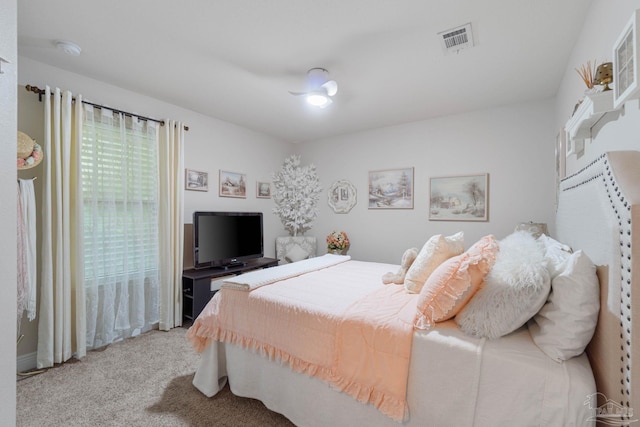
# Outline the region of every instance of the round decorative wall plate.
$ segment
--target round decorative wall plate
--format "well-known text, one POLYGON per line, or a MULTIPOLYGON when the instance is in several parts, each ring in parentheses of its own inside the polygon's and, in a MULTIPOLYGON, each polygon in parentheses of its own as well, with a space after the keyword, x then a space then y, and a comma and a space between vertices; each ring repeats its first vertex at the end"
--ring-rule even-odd
POLYGON ((348 180, 338 180, 331 185, 328 191, 328 203, 335 213, 347 213, 355 206, 357 199, 356 188, 348 180))

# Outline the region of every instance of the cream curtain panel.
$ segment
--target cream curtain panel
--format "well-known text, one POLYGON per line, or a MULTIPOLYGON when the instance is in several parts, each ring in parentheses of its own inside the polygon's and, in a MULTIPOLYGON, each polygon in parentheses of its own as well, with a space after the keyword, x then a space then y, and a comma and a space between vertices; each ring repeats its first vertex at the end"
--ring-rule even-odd
POLYGON ((43 190, 42 213, 43 217, 42 244, 42 273, 38 330, 37 367, 44 368, 66 361, 73 356, 82 357, 86 354, 84 294, 82 233, 80 228, 82 223, 82 195, 80 187, 79 147, 82 139, 81 106, 81 96, 76 96, 77 101, 74 105, 70 91, 61 92, 57 87, 52 93, 47 85, 45 95, 45 118, 43 190))
POLYGON ((160 315, 159 330, 167 330, 182 325, 182 280, 183 258, 184 224, 183 218, 184 166, 184 124, 178 121, 166 120, 160 135, 159 159, 160 187, 160 281, 161 285, 160 294, 160 315))
POLYGON ((82 97, 77 95, 74 104, 72 93, 47 87, 45 95, 45 124, 43 189, 42 270, 38 332, 37 367, 46 368, 74 357, 82 358, 88 349, 97 348, 151 329, 155 325, 165 331, 182 324, 183 208, 183 177, 184 125, 169 119, 161 129, 156 122, 143 120, 82 103, 82 97))

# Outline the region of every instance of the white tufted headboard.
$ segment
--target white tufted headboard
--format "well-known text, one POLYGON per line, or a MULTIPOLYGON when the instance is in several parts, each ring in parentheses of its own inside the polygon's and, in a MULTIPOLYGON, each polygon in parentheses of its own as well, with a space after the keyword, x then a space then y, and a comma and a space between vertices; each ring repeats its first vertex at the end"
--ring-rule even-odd
POLYGON ((601 308, 596 332, 587 350, 594 373, 598 390, 606 397, 628 409, 632 420, 638 419, 640 409, 640 151, 617 151, 606 153, 580 171, 561 182, 556 222, 557 239, 576 249, 582 249, 597 266, 601 287, 601 308))

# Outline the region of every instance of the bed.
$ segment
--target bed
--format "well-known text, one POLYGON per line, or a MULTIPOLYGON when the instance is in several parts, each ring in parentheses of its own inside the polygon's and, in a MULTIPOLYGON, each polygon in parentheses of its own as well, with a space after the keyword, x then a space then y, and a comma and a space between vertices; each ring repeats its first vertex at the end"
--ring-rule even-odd
MULTIPOLYGON (((428 292, 410 293, 400 284, 383 285, 381 277, 399 269, 398 265, 363 262, 340 256, 324 256, 244 275, 222 287, 191 327, 187 335, 202 356, 193 383, 204 395, 213 396, 228 382, 234 394, 261 400, 267 407, 284 415, 299 426, 403 425, 408 426, 441 425, 591 425, 597 422, 633 422, 633 406, 640 407, 634 391, 638 389, 638 375, 633 375, 631 361, 638 350, 632 325, 634 302, 632 270, 637 257, 633 257, 632 230, 637 221, 639 153, 607 153, 580 172, 561 183, 557 220, 557 243, 570 246, 576 252, 587 256, 597 266, 596 301, 588 301, 587 311, 594 311, 598 324, 584 333, 591 339, 586 354, 580 347, 563 360, 548 351, 544 329, 553 321, 552 294, 561 295, 559 283, 556 291, 552 274, 539 270, 541 287, 535 293, 544 297, 532 313, 513 312, 509 328, 501 330, 499 339, 464 321, 478 318, 473 310, 489 304, 492 296, 486 292, 504 265, 508 237, 499 242, 503 254, 469 263, 482 271, 480 288, 449 289, 442 294, 456 294, 452 300, 465 302, 454 310, 452 301, 439 308, 428 292), (368 319, 369 312, 383 312, 382 318, 368 319), (588 221, 575 221, 586 212, 593 212, 588 221), (275 309, 287 312, 287 316, 273 315, 275 309)), ((479 260, 469 255, 480 241, 442 263, 428 276, 428 285, 446 263, 457 259, 457 271, 462 271, 459 259, 479 260)), ((471 282, 478 282, 478 272, 469 267, 471 282)), ((555 272, 558 278, 566 277, 566 272, 555 272)))

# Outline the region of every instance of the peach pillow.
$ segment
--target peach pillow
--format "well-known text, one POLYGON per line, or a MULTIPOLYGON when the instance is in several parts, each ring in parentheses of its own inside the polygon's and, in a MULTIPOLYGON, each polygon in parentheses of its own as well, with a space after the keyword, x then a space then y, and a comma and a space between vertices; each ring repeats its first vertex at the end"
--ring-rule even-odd
POLYGON ((452 257, 463 253, 464 249, 464 237, 463 232, 459 232, 453 235, 445 237, 441 234, 432 236, 423 246, 418 255, 405 275, 404 286, 408 293, 419 293, 427 279, 440 264, 452 257))
POLYGON ((418 298, 416 315, 414 325, 416 329, 431 329, 435 323, 450 319, 456 315, 479 289, 485 277, 495 262, 499 247, 498 243, 493 235, 487 235, 478 241, 464 253, 448 259, 439 266, 435 270, 429 277, 423 287, 418 298))

